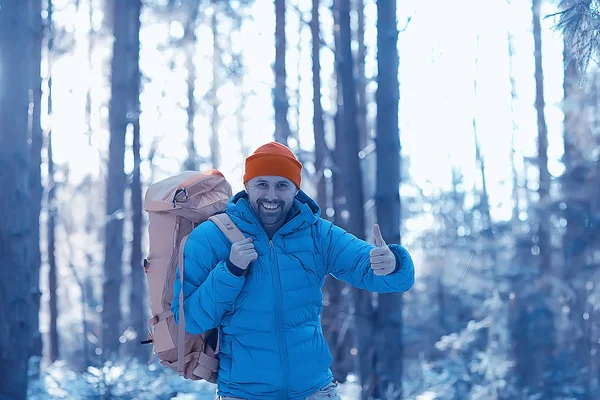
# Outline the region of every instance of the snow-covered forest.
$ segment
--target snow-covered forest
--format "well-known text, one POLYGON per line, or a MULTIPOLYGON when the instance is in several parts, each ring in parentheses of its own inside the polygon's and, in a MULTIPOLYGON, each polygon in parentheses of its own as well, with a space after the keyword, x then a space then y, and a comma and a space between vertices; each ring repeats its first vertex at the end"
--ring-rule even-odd
POLYGON ((148 186, 181 171, 219 169, 236 192, 243 189, 244 159, 261 144, 274 140, 289 146, 304 165, 302 188, 321 207, 321 216, 373 244, 371 225, 379 223, 387 243, 401 243, 413 257, 417 279, 406 294, 373 294, 328 277, 323 288, 322 326, 334 359, 331 367, 343 400, 398 399, 432 400, 544 399, 600 399, 600 239, 600 68, 600 2, 596 0, 126 0, 0 0, 0 399, 215 399, 215 384, 187 380, 161 365, 147 343, 150 312, 143 262, 148 253, 148 216, 142 205, 148 186))

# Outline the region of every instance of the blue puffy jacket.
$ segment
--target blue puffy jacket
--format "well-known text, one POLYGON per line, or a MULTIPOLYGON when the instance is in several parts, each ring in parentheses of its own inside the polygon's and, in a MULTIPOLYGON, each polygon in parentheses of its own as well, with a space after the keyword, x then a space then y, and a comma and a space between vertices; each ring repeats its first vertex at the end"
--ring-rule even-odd
MULTIPOLYGON (((209 221, 201 224, 191 233, 184 249, 185 270, 184 305, 187 332, 197 335, 220 325, 220 369, 218 375, 218 395, 248 399, 303 399, 330 383, 333 379, 330 367, 332 358, 321 327, 320 314, 323 306, 321 289, 327 273, 358 288, 381 293, 406 291, 414 284, 414 268, 410 255, 402 246, 389 245, 398 260, 396 272, 386 276, 376 276, 370 268, 370 250, 374 247, 320 217, 319 207, 301 190, 294 201, 289 219, 270 240, 252 210, 245 191, 238 193, 230 201, 226 211, 246 237, 252 237, 259 258, 250 264, 247 276, 236 276, 229 271, 226 264, 231 245, 215 224, 209 221)), ((178 274, 175 284, 172 310, 178 323, 180 279, 178 274)))

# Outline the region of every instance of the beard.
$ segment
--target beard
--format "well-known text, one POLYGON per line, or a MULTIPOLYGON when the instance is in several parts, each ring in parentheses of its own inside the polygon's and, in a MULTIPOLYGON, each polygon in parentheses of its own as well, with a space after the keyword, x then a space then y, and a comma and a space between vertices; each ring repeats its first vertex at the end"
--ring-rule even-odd
POLYGON ((271 202, 260 199, 256 201, 255 210, 261 223, 264 225, 280 225, 284 223, 286 216, 291 206, 282 201, 273 201, 271 202), (278 206, 272 210, 265 208, 265 206, 278 206))

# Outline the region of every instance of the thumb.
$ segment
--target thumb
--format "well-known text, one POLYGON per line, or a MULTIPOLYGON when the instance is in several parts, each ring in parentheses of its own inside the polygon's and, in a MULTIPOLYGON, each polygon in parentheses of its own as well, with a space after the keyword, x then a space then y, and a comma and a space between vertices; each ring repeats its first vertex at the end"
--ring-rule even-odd
POLYGON ((380 228, 378 224, 374 224, 373 227, 373 233, 376 247, 382 247, 387 245, 383 239, 380 228))

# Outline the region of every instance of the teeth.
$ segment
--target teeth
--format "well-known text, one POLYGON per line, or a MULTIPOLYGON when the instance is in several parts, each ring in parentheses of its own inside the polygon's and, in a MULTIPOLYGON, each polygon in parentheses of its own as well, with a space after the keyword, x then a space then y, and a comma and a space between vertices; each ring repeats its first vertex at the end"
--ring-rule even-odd
POLYGON ((272 210, 273 210, 279 207, 279 205, 268 205, 263 203, 262 206, 267 209, 272 210))

